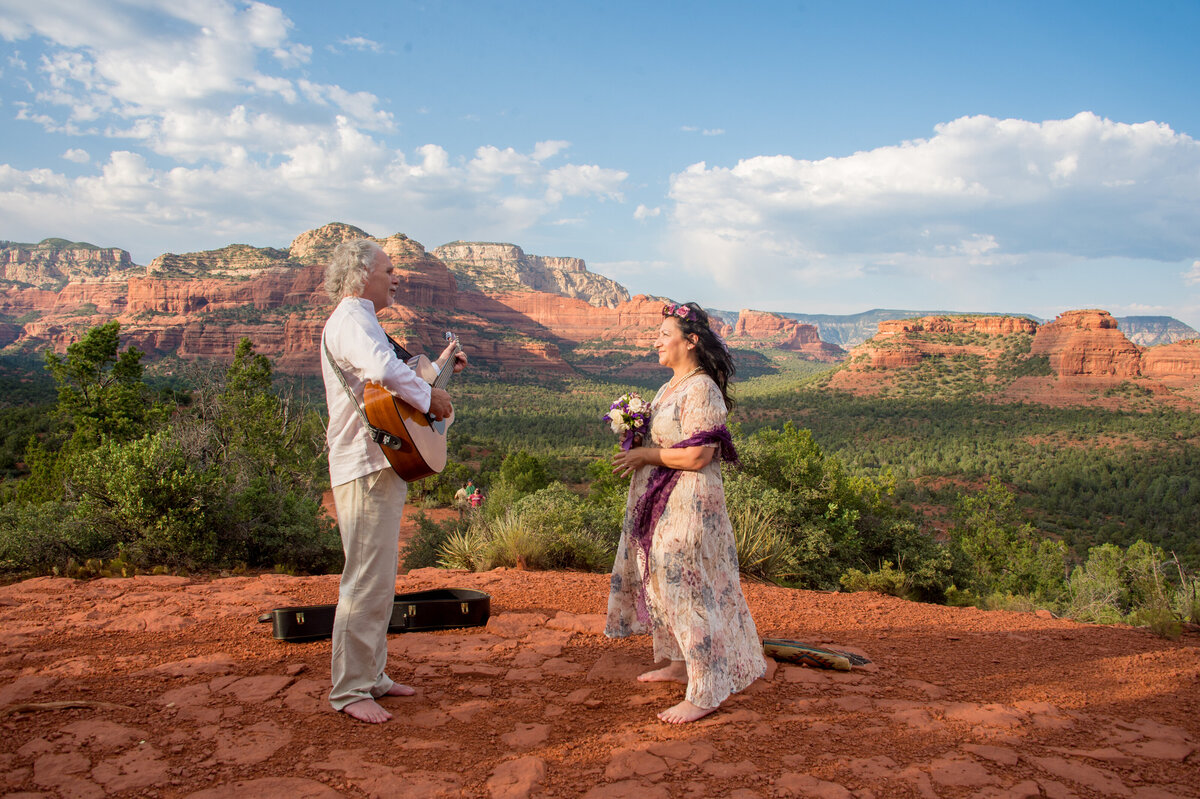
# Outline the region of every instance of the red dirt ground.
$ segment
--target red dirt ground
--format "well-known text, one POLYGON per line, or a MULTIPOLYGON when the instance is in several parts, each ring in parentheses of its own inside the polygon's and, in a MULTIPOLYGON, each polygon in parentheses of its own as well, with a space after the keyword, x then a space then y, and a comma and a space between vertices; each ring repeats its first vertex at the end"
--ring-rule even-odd
POLYGON ((274 607, 334 602, 338 577, 244 576, 216 579, 158 576, 84 581, 40 577, 0 588, 0 792, 12 797, 409 797, 858 797, 1200 797, 1200 637, 1193 632, 1172 643, 1139 629, 1093 626, 1028 614, 922 605, 875 594, 828 594, 746 584, 746 594, 762 635, 830 644, 867 654, 874 663, 842 674, 782 664, 710 717, 678 728, 659 722, 653 714, 681 698, 680 685, 635 683, 634 676, 651 664, 648 639, 607 640, 600 634, 607 593, 606 575, 499 570, 478 574, 426 569, 398 577, 397 591, 444 587, 478 588, 493 595, 488 627, 390 636, 391 674, 419 689, 417 696, 382 700, 397 716, 384 726, 361 725, 328 708, 329 642, 292 644, 275 641, 256 616, 274 607))

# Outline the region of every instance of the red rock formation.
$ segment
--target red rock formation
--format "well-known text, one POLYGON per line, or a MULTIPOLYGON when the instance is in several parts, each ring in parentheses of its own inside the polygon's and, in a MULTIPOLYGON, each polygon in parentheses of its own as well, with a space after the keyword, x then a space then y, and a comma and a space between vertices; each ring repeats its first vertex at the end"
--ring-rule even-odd
MULTIPOLYGON (((122 339, 154 356, 228 359, 241 336, 249 337, 260 352, 274 358, 279 371, 317 372, 319 335, 331 303, 323 291, 323 267, 337 244, 368 235, 354 226, 335 223, 300 234, 286 250, 235 245, 212 251, 160 255, 147 271, 131 265, 127 279, 69 283, 61 292, 11 288, 0 292, 0 312, 11 318, 29 317, 12 345, 32 350, 49 345, 61 351, 97 322, 113 317, 122 323, 122 339)), ((413 351, 438 352, 446 329, 458 330, 468 355, 502 369, 565 373, 573 370, 563 359, 559 344, 580 347, 590 356, 650 350, 661 321, 662 299, 640 296, 608 306, 544 291, 461 291, 447 265, 402 233, 376 240, 394 261, 400 281, 395 305, 381 316, 386 328, 413 351)), ((838 348, 820 341, 815 328, 765 312, 743 311, 737 330, 717 319, 716 328, 733 346, 786 348, 820 360, 835 360, 844 353, 838 348)), ((581 261, 542 259, 535 264, 544 271, 580 279, 587 274, 581 261)), ((631 364, 630 369, 657 368, 650 358, 631 364)))
POLYGON ((834 362, 844 357, 846 353, 841 347, 821 341, 816 326, 766 312, 742 309, 730 340, 742 346, 755 344, 804 353, 815 360, 834 362))
POLYGON ((1200 378, 1200 339, 1193 339, 1149 348, 1142 353, 1141 364, 1141 375, 1149 377, 1173 377, 1200 378))
POLYGON ((651 347, 661 321, 662 301, 641 294, 613 308, 591 306, 582 300, 540 292, 508 292, 491 295, 465 291, 461 296, 461 309, 538 338, 555 337, 577 343, 602 341, 616 344, 651 347))
POLYGON ((1107 311, 1097 310, 1065 311, 1052 322, 1040 327, 1032 342, 1031 355, 1048 355, 1052 370, 1061 377, 1107 377, 1130 378, 1140 374, 1140 350, 1118 330, 1116 321, 1107 311))
POLYGON ((878 333, 905 333, 920 332, 965 334, 970 333, 979 333, 987 335, 1002 336, 1017 333, 1034 334, 1038 327, 1037 323, 1025 317, 1003 316, 930 316, 921 318, 898 320, 890 320, 879 322, 878 333))
POLYGON ((911 344, 901 344, 894 346, 868 348, 869 358, 867 362, 870 367, 878 369, 896 369, 912 367, 918 364, 927 356, 927 352, 911 344))

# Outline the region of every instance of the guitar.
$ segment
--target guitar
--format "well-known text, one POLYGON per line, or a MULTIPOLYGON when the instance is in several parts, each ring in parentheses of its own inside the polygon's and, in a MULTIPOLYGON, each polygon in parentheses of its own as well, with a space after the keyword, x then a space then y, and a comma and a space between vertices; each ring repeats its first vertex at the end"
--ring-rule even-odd
MULTIPOLYGON (((396 473, 407 482, 413 482, 441 472, 447 464, 447 431, 454 418, 454 412, 440 420, 434 420, 430 414, 419 411, 393 395, 378 383, 368 382, 364 390, 364 408, 369 422, 391 435, 394 446, 380 443, 382 450, 396 473)), ((454 357, 462 350, 457 338, 452 332, 445 332, 446 340, 454 344, 454 350, 436 375, 432 364, 426 356, 419 356, 414 370, 423 379, 436 388, 444 389, 452 376, 454 357)))

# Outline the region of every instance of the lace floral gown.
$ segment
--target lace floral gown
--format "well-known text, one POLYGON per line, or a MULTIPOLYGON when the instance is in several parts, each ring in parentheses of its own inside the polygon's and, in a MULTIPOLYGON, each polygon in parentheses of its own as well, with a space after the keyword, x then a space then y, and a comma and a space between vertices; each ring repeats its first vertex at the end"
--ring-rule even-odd
MULTIPOLYGON (((650 572, 646 598, 650 619, 649 629, 637 619, 637 594, 644 568, 642 550, 631 539, 632 512, 646 488, 653 467, 642 467, 632 477, 622 535, 612 573, 605 634, 611 638, 651 632, 655 660, 685 660, 688 676, 686 699, 699 707, 714 707, 764 674, 765 664, 760 641, 740 587, 736 547, 726 507, 719 461, 715 458, 700 471, 683 471, 655 528, 650 553, 650 572)), ((701 375, 686 380, 664 399, 665 384, 655 397, 648 446, 667 447, 725 423, 727 413, 719 388, 709 377, 701 375)))

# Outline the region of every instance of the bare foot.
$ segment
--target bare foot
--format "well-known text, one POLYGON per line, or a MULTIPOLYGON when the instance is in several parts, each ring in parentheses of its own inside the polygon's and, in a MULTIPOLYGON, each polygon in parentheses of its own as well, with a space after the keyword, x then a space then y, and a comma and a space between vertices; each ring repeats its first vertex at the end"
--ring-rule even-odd
POLYGON ((392 714, 382 707, 374 699, 366 698, 352 703, 342 708, 343 712, 355 719, 363 722, 376 724, 386 722, 392 718, 392 714))
POLYGON ((413 696, 416 692, 414 688, 398 683, 393 683, 392 687, 384 693, 384 696, 413 696))
POLYGON ((671 661, 670 665, 663 668, 647 672, 638 676, 637 680, 640 682, 675 682, 687 684, 687 676, 685 661, 671 661))
POLYGON ((715 711, 718 707, 706 708, 697 706, 686 700, 658 714, 658 718, 665 722, 675 724, 682 724, 695 721, 715 711))

